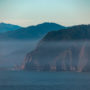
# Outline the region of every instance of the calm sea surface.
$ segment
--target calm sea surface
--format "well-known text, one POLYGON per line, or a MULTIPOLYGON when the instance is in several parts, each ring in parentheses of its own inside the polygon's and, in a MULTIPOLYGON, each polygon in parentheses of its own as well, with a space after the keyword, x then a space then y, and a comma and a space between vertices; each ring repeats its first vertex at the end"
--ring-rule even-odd
POLYGON ((90 90, 90 73, 85 73, 87 72, 82 73, 74 72, 32 72, 16 71, 0 71, 0 90, 90 90))

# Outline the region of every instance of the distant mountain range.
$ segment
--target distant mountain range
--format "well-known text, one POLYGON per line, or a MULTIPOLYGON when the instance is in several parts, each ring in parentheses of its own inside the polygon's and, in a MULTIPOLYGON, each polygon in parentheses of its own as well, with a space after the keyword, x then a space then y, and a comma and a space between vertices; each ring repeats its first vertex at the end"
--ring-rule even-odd
POLYGON ((61 25, 54 23, 50 23, 46 22, 48 23, 44 23, 34 26, 30 26, 26 28, 22 28, 17 30, 8 32, 1 34, 0 35, 0 40, 16 40, 14 39, 19 40, 32 40, 41 39, 43 37, 45 37, 43 36, 49 32, 54 30, 55 31, 62 29, 66 28, 65 27, 61 25))
POLYGON ((30 51, 34 50, 34 49, 39 41, 40 40, 49 32, 55 30, 53 31, 57 30, 56 31, 60 29, 67 28, 63 26, 55 23, 50 23, 46 22, 48 23, 44 23, 34 26, 30 26, 25 28, 21 28, 16 30, 11 31, 2 33, 0 33, 0 67, 6 66, 4 67, 9 66, 20 65, 23 61, 24 56, 30 51))
POLYGON ((9 31, 13 31, 17 29, 20 29, 21 27, 17 25, 10 24, 4 23, 0 23, 0 33, 8 32, 9 31))
POLYGON ((29 53, 28 53, 26 57, 23 65, 22 66, 25 70, 29 70, 44 71, 76 71, 80 72, 85 71, 89 71, 90 73, 90 25, 79 25, 77 26, 69 27, 69 28, 57 31, 53 31, 48 33, 39 43, 36 48, 36 49, 29 53))

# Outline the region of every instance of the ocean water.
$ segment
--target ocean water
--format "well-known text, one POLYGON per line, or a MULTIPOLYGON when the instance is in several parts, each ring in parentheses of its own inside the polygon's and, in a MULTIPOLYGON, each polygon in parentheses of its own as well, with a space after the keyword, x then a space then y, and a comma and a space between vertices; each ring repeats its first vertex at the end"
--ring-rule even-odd
POLYGON ((81 73, 77 72, 35 72, 19 71, 0 71, 0 90, 90 90, 90 73, 85 72, 81 73))

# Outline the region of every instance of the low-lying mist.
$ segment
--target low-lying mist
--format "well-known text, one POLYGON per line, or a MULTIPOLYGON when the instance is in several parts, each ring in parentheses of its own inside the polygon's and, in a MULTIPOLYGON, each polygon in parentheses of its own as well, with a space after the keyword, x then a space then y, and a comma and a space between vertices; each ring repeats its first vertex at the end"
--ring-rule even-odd
POLYGON ((15 40, 13 41, 11 40, 7 41, 0 41, 0 67, 12 67, 16 65, 21 65, 21 64, 23 61, 26 54, 31 51, 35 48, 38 42, 38 40, 28 41, 30 40, 21 40, 23 41, 15 40))
POLYGON ((90 54, 89 56, 90 52, 90 41, 66 41, 52 42, 42 41, 42 42, 38 44, 37 48, 32 52, 27 54, 27 56, 25 60, 25 68, 31 70, 56 70, 54 71, 59 70, 68 70, 83 71, 90 71, 90 54))

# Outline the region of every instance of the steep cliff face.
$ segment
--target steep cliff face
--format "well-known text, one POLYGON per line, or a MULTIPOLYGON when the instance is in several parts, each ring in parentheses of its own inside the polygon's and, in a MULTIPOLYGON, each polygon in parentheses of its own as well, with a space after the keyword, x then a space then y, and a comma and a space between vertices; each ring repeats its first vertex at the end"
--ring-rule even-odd
POLYGON ((90 38, 90 25, 81 25, 79 26, 71 27, 71 28, 59 31, 51 32, 46 35, 40 42, 35 50, 30 53, 28 53, 25 59, 24 68, 25 70, 29 70, 44 71, 76 71, 80 72, 85 71, 90 71, 90 41, 89 42, 90 38))

